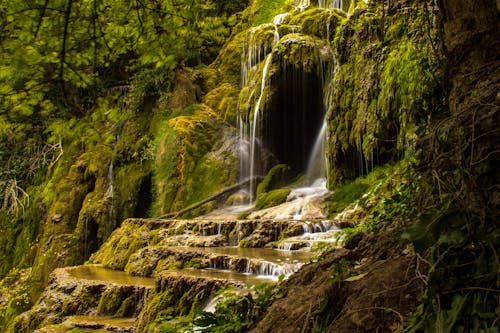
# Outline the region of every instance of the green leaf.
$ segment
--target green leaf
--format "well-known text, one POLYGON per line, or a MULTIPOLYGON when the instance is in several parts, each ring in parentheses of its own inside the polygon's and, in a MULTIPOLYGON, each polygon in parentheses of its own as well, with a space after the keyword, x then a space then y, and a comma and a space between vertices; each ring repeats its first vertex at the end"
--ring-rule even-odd
POLYGON ((364 273, 354 276, 348 278, 343 281, 347 282, 350 282, 357 281, 361 279, 367 275, 369 273, 364 273))

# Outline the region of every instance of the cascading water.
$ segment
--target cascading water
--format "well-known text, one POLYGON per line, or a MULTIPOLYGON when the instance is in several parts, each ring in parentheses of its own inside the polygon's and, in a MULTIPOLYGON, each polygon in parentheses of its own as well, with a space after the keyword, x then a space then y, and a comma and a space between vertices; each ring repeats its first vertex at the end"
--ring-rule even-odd
POLYGON ((306 184, 310 185, 319 179, 325 178, 326 162, 325 153, 326 131, 327 124, 324 120, 322 126, 315 141, 311 155, 309 159, 306 174, 306 184))
MULTIPOLYGON (((269 78, 273 62, 273 48, 279 42, 278 25, 283 24, 290 14, 286 13, 275 16, 272 24, 265 24, 251 30, 242 60, 242 87, 247 90, 245 103, 253 100, 253 106, 240 111, 239 119, 240 137, 240 180, 250 180, 246 195, 253 201, 255 192, 255 176, 263 176, 265 167, 264 148, 270 150, 276 159, 291 166, 295 174, 305 172, 303 187, 292 190, 288 200, 296 200, 297 204, 292 216, 297 219, 303 218, 303 211, 310 201, 323 196, 328 192, 326 188, 325 145, 327 125, 324 116, 330 92, 334 66, 327 65, 331 70, 325 75, 325 66, 321 59, 316 71, 306 70, 293 64, 283 63, 274 75, 271 84, 269 78), (273 97, 268 100, 267 88, 272 84, 273 97), (269 43, 271 28, 274 32, 273 44, 269 43), (267 46, 262 32, 266 32, 267 46), (310 134, 317 130, 317 137, 310 134), (308 160, 302 157, 309 156, 308 160), (320 125, 321 116, 323 120, 320 125)), ((319 0, 319 8, 342 8, 343 0, 319 0)), ((310 0, 296 1, 298 10, 312 6, 310 0)), ((297 43, 296 39, 292 38, 281 43, 297 43)))
POLYGON ((343 9, 343 0, 319 0, 319 2, 318 4, 320 8, 330 8, 343 9))
MULTIPOLYGON (((250 146, 250 169, 249 178, 252 179, 255 177, 256 155, 256 147, 259 139, 258 132, 262 127, 261 123, 262 121, 261 116, 262 106, 261 106, 265 91, 267 81, 269 73, 269 69, 272 62, 272 58, 273 52, 267 55, 262 73, 262 77, 260 94, 255 106, 253 114, 253 118, 250 125, 251 129, 250 146)), ((251 180, 249 193, 251 197, 253 196, 255 183, 251 180)))
POLYGON ((269 74, 273 58, 272 48, 279 42, 279 36, 277 24, 272 23, 273 35, 273 39, 271 45, 260 45, 258 30, 269 27, 269 23, 255 28, 251 31, 248 44, 245 48, 241 67, 242 77, 242 86, 246 87, 250 85, 251 78, 257 76, 259 67, 263 64, 260 82, 260 88, 258 92, 254 92, 258 97, 255 103, 252 114, 254 116, 250 119, 240 114, 238 121, 238 125, 240 130, 240 180, 250 179, 248 190, 248 196, 252 202, 255 189, 255 182, 251 180, 261 172, 256 168, 259 157, 260 141, 262 125, 262 114, 265 102, 265 92, 269 79, 269 74))

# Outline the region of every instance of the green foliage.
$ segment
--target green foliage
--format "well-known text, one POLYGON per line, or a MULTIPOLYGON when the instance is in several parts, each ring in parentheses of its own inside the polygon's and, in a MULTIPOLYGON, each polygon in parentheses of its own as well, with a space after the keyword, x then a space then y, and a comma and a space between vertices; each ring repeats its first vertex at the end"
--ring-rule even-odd
POLYGON ((271 22, 274 16, 278 14, 283 12, 287 12, 291 7, 289 0, 261 0, 259 1, 253 1, 255 2, 254 6, 257 6, 257 13, 253 20, 253 24, 254 26, 262 24, 271 22))
POLYGON ((370 10, 358 10, 337 28, 333 44, 338 62, 334 85, 343 89, 334 89, 329 97, 331 107, 327 116, 333 134, 328 147, 332 169, 330 183, 332 185, 347 178, 354 178, 358 174, 348 162, 354 156, 362 154, 369 161, 379 161, 383 163, 401 158, 405 153, 413 153, 418 136, 423 135, 428 131, 428 123, 432 113, 442 105, 444 96, 440 90, 441 78, 439 67, 439 56, 434 51, 436 28, 430 26, 426 18, 428 14, 421 5, 412 7, 412 17, 400 11, 385 15, 385 10, 379 6, 375 6, 370 10))
POLYGON ((372 195, 378 195, 374 192, 383 190, 382 185, 390 182, 391 184, 397 182, 393 179, 406 168, 406 161, 401 162, 396 164, 387 164, 381 167, 377 167, 366 176, 361 176, 351 181, 344 184, 340 185, 333 189, 333 195, 327 199, 328 205, 329 216, 332 217, 341 212, 349 206, 357 204, 364 207, 371 201, 373 201, 368 194, 372 195))
POLYGON ((200 328, 201 332, 214 333, 234 333, 247 331, 264 313, 265 309, 274 301, 282 297, 283 295, 278 286, 261 285, 255 287, 254 294, 250 294, 242 295, 230 289, 223 289, 218 293, 221 300, 217 303, 215 313, 205 312, 199 313, 193 323, 200 328))
POLYGON ((422 120, 426 120, 430 112, 428 94, 432 94, 435 86, 431 72, 429 71, 430 67, 425 56, 428 50, 419 50, 415 44, 407 40, 403 40, 399 42, 399 46, 389 54, 382 73, 381 79, 381 87, 378 106, 379 105, 383 117, 389 117, 385 112, 397 111, 400 134, 398 138, 398 147, 404 147, 410 141, 415 140, 415 129, 412 124, 417 124, 422 120))
POLYGON ((422 303, 414 314, 409 326, 409 332, 419 332, 431 330, 438 332, 497 332, 498 310, 498 273, 500 269, 497 250, 500 245, 498 228, 480 222, 463 211, 451 209, 445 206, 443 210, 432 214, 421 214, 418 222, 409 228, 403 237, 412 242, 416 250, 428 257, 432 266, 427 276, 427 288, 422 303))
POLYGON ((325 254, 332 251, 336 248, 336 244, 335 243, 327 242, 317 242, 312 246, 311 251, 313 254, 312 260, 321 261, 324 257, 325 254))

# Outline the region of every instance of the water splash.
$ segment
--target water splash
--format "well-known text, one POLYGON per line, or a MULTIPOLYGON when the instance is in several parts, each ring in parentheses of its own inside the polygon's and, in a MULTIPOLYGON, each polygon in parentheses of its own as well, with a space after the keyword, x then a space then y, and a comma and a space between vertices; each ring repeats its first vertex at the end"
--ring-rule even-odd
POLYGON ((297 6, 296 7, 296 11, 302 11, 310 7, 311 3, 310 4, 310 0, 300 0, 297 6))
POLYGON ((273 20, 273 24, 277 26, 283 24, 285 20, 286 19, 292 15, 289 13, 283 13, 275 16, 273 20))
POLYGON ((326 120, 324 120, 320 130, 314 144, 308 163, 306 174, 306 183, 311 185, 319 179, 325 178, 326 162, 325 154, 326 132, 327 125, 326 120))

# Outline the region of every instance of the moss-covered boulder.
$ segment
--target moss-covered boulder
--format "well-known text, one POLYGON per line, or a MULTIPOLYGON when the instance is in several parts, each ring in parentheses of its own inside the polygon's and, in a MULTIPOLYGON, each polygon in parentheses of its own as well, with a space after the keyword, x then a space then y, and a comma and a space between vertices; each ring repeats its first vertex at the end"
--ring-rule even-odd
POLYGON ((258 197, 272 190, 277 189, 285 185, 290 182, 290 167, 286 165, 282 164, 278 164, 271 169, 261 183, 258 184, 256 195, 258 197))
POLYGON ((255 204, 255 208, 259 209, 263 209, 275 206, 285 202, 287 198, 291 191, 291 189, 287 188, 272 190, 268 192, 261 195, 257 200, 255 204))
POLYGON ((308 35, 315 36, 324 40, 329 41, 335 36, 336 27, 339 26, 342 21, 346 16, 345 12, 336 9, 332 9, 310 8, 310 9, 294 14, 290 19, 288 23, 289 25, 301 27, 301 32, 308 35))

